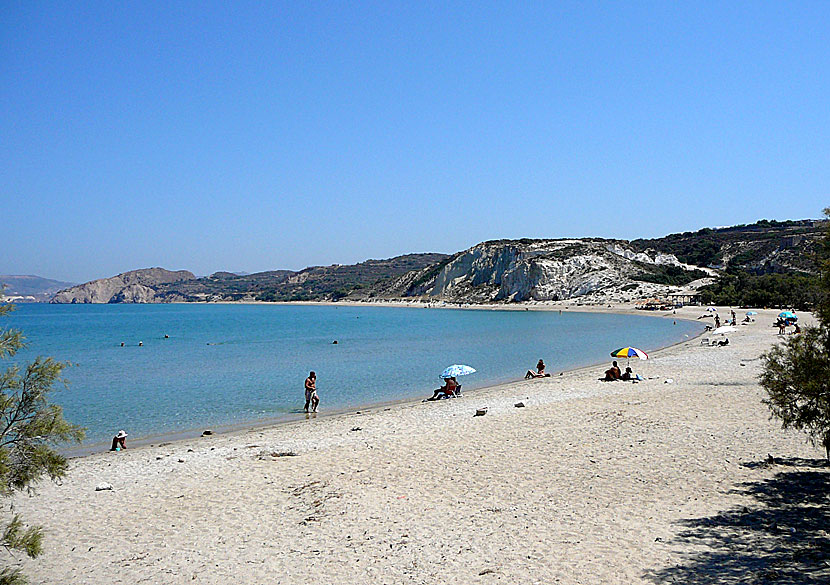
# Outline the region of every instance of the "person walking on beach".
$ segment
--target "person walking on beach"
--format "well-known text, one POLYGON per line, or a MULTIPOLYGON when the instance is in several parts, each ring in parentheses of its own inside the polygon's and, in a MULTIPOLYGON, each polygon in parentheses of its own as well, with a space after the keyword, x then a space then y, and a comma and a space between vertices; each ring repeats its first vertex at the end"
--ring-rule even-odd
POLYGON ((317 394, 316 383, 316 373, 312 370, 305 381, 305 403, 304 410, 307 414, 309 411, 309 406, 311 403, 312 411, 310 412, 316 412, 319 402, 319 398, 317 394))

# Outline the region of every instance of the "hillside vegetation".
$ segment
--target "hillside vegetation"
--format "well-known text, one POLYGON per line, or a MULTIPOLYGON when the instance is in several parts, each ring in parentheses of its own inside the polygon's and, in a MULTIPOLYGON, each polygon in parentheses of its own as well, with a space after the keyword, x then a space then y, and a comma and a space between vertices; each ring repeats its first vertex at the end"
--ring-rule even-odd
POLYGON ((721 228, 706 228, 693 232, 685 232, 654 239, 639 239, 631 241, 631 247, 636 250, 654 249, 677 257, 680 262, 696 266, 740 270, 753 274, 800 272, 811 272, 815 270, 811 256, 821 238, 825 221, 807 220, 778 221, 762 220, 752 224, 721 228))
POLYGON ((279 270, 240 275, 222 271, 200 279, 185 271, 171 272, 159 268, 134 271, 67 289, 54 296, 53 302, 166 302, 366 300, 377 299, 410 299, 464 303, 576 300, 580 303, 628 302, 675 292, 699 292, 703 301, 731 305, 807 307, 815 301, 817 274, 813 257, 827 224, 819 220, 777 221, 762 220, 753 224, 722 228, 709 228, 657 238, 628 241, 596 238, 491 240, 451 255, 433 253, 405 255, 383 260, 370 260, 352 265, 313 266, 299 271, 279 270))

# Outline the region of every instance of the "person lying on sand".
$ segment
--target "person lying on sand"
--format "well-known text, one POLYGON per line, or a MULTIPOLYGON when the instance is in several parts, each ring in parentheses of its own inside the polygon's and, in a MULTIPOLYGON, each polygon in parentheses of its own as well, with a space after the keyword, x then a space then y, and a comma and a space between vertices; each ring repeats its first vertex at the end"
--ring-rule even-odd
POLYGON ((540 358, 536 366, 536 373, 532 370, 528 370, 525 376, 525 379, 546 377, 550 377, 550 374, 545 372, 545 365, 542 359, 540 358))

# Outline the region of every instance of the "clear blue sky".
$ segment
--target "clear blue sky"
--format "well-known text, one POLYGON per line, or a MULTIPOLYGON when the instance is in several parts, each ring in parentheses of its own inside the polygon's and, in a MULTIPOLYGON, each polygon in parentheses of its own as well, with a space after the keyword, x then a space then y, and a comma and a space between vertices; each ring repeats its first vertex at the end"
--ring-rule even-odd
POLYGON ((255 271, 357 261, 423 251, 453 252, 495 238, 586 236, 634 238, 758 220, 818 217, 830 201, 830 6, 827 2, 669 3, 485 3, 137 2, 3 2, 0 6, 0 188, 3 240, 0 249, 0 273, 33 274, 79 282, 141 267, 159 266, 205 274, 218 270, 255 271))

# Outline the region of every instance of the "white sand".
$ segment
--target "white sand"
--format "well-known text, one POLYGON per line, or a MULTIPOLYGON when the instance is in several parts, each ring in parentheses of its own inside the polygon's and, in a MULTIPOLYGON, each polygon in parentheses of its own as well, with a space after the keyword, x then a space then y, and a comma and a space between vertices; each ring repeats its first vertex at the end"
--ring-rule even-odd
MULTIPOLYGON (((708 517, 732 508, 759 505, 740 485, 767 480, 790 468, 756 465, 769 455, 820 459, 824 453, 810 446, 801 434, 781 431, 760 402, 763 394, 756 382, 760 354, 778 339, 770 324, 776 311, 762 311, 756 322, 730 335, 729 347, 702 347, 697 340, 663 350, 647 362, 631 361, 636 372, 661 377, 636 384, 597 382, 604 367, 581 370, 543 380, 523 381, 473 393, 457 400, 410 404, 153 447, 75 459, 62 485, 42 484, 36 497, 17 497, 16 508, 28 522, 46 526, 45 553, 35 561, 22 560, 24 571, 37 583, 372 583, 653 583, 664 571, 707 553, 700 541, 682 538, 684 519, 708 517), (113 484, 113 491, 94 491, 101 481, 113 484), (490 407, 487 416, 472 417, 477 407, 490 407), (271 453, 293 451, 297 456, 271 457, 271 453)), ((678 312, 697 317, 700 308, 688 308, 678 312)))

